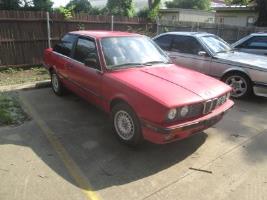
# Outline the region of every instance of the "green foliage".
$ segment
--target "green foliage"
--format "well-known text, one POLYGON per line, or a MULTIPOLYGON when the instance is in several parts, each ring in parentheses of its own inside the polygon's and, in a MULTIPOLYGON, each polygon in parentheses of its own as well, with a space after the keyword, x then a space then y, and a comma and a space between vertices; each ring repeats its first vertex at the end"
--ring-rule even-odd
POLYGON ((161 1, 162 0, 149 0, 148 3, 148 8, 141 9, 137 14, 138 18, 139 17, 147 18, 153 21, 154 20, 156 20, 157 15, 158 17, 158 12, 161 1))
POLYGON ((75 13, 81 13, 79 12, 89 13, 92 8, 92 7, 89 1, 87 0, 72 0, 66 5, 65 9, 66 8, 74 12, 75 13))
POLYGON ((135 15, 134 5, 133 4, 133 0, 108 0, 106 7, 108 13, 107 14, 119 16, 123 16, 132 17, 135 15))
POLYGON ((53 2, 50 0, 33 0, 34 10, 45 11, 52 11, 53 2))
POLYGON ((19 102, 18 102, 14 96, 9 95, 5 93, 1 93, 0 96, 0 126, 5 125, 20 124, 28 118, 27 116, 20 106, 19 102))
POLYGON ((210 0, 172 0, 174 1, 167 2, 165 3, 167 8, 177 8, 192 9, 209 10, 210 8, 210 0))
POLYGON ((101 9, 97 7, 92 7, 90 11, 89 12, 90 15, 102 15, 103 13, 103 9, 101 9))
POLYGON ((64 17, 66 19, 71 19, 73 17, 72 14, 72 10, 64 7, 63 6, 59 6, 61 7, 54 9, 55 12, 57 12, 61 13, 64 17))
POLYGON ((147 8, 143 8, 145 9, 142 9, 137 12, 137 16, 140 17, 144 18, 148 18, 149 14, 149 9, 147 8))
POLYGON ((19 4, 19 0, 2 0, 2 3, 0 5, 0 10, 18 10, 20 8, 19 4))
POLYGON ((150 12, 149 10, 148 18, 152 20, 155 20, 158 15, 159 8, 161 0, 154 0, 151 5, 150 12))
POLYGON ((0 10, 35 10, 50 11, 52 10, 53 2, 50 0, 2 0, 2 2, 0 5, 0 10))

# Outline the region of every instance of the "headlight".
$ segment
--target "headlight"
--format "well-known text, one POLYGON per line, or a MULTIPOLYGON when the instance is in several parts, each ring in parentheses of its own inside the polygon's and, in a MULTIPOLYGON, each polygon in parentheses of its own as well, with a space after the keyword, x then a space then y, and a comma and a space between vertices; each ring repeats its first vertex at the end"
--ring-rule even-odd
POLYGON ((187 106, 183 106, 185 107, 182 107, 180 111, 180 115, 181 117, 185 117, 188 113, 189 111, 189 107, 187 106))
POLYGON ((169 112, 168 113, 167 118, 170 120, 172 120, 176 117, 177 111, 174 107, 172 110, 171 108, 169 112))

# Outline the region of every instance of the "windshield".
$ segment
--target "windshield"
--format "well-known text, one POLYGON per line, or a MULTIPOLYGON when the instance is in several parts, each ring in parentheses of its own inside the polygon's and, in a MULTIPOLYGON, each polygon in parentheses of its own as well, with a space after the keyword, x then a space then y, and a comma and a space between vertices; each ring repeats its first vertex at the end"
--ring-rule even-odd
POLYGON ((211 36, 204 36, 200 38, 205 45, 214 53, 216 54, 219 53, 228 52, 232 50, 231 46, 226 42, 220 38, 219 37, 210 35, 211 36))
POLYGON ((110 69, 128 67, 136 67, 146 65, 150 65, 160 63, 168 63, 169 61, 168 57, 163 52, 153 41, 146 37, 140 36, 132 36, 128 37, 116 37, 102 38, 101 43, 105 59, 107 67, 110 69))

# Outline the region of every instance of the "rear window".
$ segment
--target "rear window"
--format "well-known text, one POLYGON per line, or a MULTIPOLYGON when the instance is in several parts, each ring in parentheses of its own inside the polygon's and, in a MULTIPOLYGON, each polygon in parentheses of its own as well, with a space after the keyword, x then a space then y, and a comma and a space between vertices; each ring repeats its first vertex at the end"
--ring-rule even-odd
POLYGON ((53 49, 54 51, 69 57, 71 55, 71 51, 75 41, 77 37, 76 35, 68 34, 66 34, 60 41, 59 43, 55 45, 53 49))

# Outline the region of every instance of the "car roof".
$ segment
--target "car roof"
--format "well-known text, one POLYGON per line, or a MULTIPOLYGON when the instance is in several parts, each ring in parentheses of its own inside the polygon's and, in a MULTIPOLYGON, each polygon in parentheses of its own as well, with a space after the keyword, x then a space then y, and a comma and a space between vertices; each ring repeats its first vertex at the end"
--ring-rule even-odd
POLYGON ((205 32, 167 32, 160 35, 172 34, 170 35, 178 35, 193 36, 198 37, 210 35, 214 35, 213 34, 205 32))
POLYGON ((267 32, 260 32, 256 33, 252 33, 249 35, 256 36, 267 36, 267 32))
POLYGON ((140 36, 139 34, 126 32, 116 31, 110 31, 94 30, 95 31, 89 30, 84 30, 80 31, 73 31, 69 33, 74 34, 96 38, 113 37, 131 36, 140 36))

